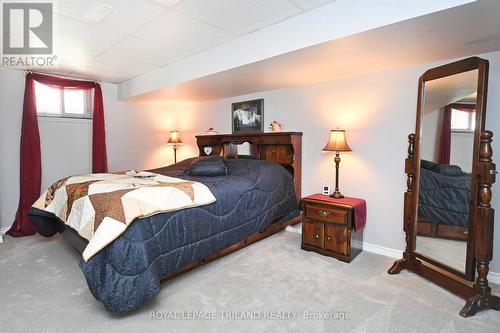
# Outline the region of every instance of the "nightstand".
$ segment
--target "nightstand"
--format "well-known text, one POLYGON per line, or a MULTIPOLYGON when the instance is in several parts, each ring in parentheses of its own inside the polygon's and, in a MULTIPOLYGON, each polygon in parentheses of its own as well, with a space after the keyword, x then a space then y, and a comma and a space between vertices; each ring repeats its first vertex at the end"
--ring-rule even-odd
POLYGON ((336 199, 318 194, 316 194, 302 199, 301 203, 303 211, 302 232, 302 242, 301 249, 309 251, 313 251, 323 255, 330 256, 346 262, 350 262, 362 251, 363 229, 366 217, 366 202, 362 199, 352 198, 336 199), (354 208, 361 210, 356 214, 359 221, 356 229, 354 208))

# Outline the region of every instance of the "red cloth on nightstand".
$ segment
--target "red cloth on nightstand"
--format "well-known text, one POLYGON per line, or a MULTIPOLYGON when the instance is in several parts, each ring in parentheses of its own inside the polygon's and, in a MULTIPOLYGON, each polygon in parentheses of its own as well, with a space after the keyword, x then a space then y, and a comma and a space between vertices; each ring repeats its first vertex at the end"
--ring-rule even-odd
POLYGON ((333 203, 345 205, 353 207, 354 213, 354 218, 355 230, 358 231, 364 227, 366 223, 366 202, 364 199, 347 197, 342 198, 338 199, 330 197, 330 196, 317 193, 312 195, 305 198, 310 199, 321 201, 331 202, 333 203))

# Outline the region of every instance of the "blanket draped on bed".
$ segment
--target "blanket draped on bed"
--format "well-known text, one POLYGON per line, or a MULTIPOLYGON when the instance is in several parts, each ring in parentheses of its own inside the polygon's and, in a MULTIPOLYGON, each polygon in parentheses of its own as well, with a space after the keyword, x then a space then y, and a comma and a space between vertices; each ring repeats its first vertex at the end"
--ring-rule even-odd
POLYGON ((88 261, 94 255, 121 235, 136 218, 145 217, 164 212, 174 211, 186 208, 209 204, 215 201, 215 197, 205 185, 199 183, 147 172, 140 172, 130 171, 125 173, 107 174, 95 174, 70 177, 59 180, 43 193, 35 203, 33 207, 53 214, 66 224, 77 231, 79 235, 89 241, 82 255, 84 260, 88 261))
MULTIPOLYGON (((138 218, 120 236, 86 262, 82 260, 80 266, 92 293, 110 312, 123 313, 136 309, 160 291, 160 278, 175 272, 188 265, 201 260, 238 242, 263 229, 273 221, 285 221, 300 214, 295 196, 293 179, 289 172, 279 164, 267 161, 257 160, 227 160, 228 175, 215 177, 200 177, 186 175, 192 160, 187 160, 165 168, 149 171, 166 176, 180 178, 184 181, 198 182, 207 186, 217 200, 211 204, 138 218)), ((31 219, 43 236, 50 236, 61 230, 74 229, 66 225, 60 228, 61 222, 51 214, 33 208, 30 212, 31 219)))

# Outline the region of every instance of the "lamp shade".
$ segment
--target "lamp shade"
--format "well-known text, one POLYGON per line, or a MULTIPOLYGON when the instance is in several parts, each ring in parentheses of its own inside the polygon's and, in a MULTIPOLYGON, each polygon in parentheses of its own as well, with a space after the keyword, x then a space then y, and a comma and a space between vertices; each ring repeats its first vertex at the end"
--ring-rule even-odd
POLYGON ((170 134, 169 138, 167 142, 167 144, 174 145, 178 145, 182 144, 182 141, 180 135, 178 131, 171 131, 170 134))
POLYGON ((347 143, 345 134, 345 130, 337 129, 330 131, 330 135, 329 139, 327 143, 323 149, 323 151, 333 151, 337 152, 344 151, 351 151, 351 150, 347 143))

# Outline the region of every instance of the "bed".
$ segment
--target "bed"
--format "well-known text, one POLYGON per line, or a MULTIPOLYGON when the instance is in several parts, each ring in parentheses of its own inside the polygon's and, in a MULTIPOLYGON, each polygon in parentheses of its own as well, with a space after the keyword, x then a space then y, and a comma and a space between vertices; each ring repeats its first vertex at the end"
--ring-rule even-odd
POLYGON ((466 240, 468 234, 469 214, 469 210, 471 194, 471 175, 464 172, 459 166, 437 164, 423 160, 421 161, 419 195, 418 208, 418 220, 417 229, 418 235, 459 240, 466 240))
MULTIPOLYGON (((136 309, 160 292, 160 282, 166 280, 251 244, 284 229, 288 225, 300 223, 298 204, 300 197, 301 150, 301 132, 257 134, 197 136, 197 143, 200 149, 200 156, 211 155, 224 155, 229 175, 217 177, 201 177, 191 176, 186 173, 193 159, 189 159, 170 166, 149 171, 157 174, 200 182, 208 187, 216 198, 215 202, 202 206, 153 215, 135 220, 123 234, 87 261, 81 260, 80 267, 92 293, 109 311, 122 314, 136 309), (237 145, 247 141, 251 148, 251 155, 246 158, 238 158, 237 145)), ((32 208, 29 215, 40 234, 49 237, 59 232, 81 253, 87 244, 86 240, 56 217, 42 210, 32 208)))

